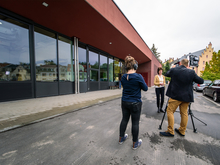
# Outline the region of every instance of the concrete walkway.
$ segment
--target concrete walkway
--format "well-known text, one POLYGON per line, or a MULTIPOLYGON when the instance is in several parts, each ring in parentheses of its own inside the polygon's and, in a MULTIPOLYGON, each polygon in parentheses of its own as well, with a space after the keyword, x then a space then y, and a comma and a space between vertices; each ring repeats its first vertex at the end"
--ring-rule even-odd
MULTIPOLYGON (((189 117, 185 138, 175 133, 175 136, 171 138, 159 136, 159 132, 167 130, 167 116, 165 119, 161 130, 157 130, 162 118, 163 113, 157 113, 155 89, 151 88, 146 92, 142 92, 142 110, 139 127, 139 136, 143 141, 141 147, 136 150, 132 149, 131 119, 129 122, 126 131, 128 138, 122 146, 118 144, 120 122, 122 118, 121 103, 120 98, 90 106, 81 110, 56 117, 13 130, 0 133, 0 164, 3 165, 92 165, 212 165, 220 165, 220 159, 219 155, 220 151, 220 135, 219 131, 220 119, 220 114, 213 114, 212 111, 216 111, 218 107, 202 97, 199 97, 201 93, 194 93, 195 101, 192 105, 192 109, 196 117, 205 121, 208 125, 206 126, 195 119, 195 125, 198 129, 198 133, 194 133, 192 127, 191 119, 189 117), (205 105, 209 107, 210 113, 207 113, 205 105), (203 108, 198 106, 203 104, 203 108), (197 107, 202 108, 197 111, 197 107)), ((174 128, 178 128, 181 120, 179 112, 174 113, 175 120, 174 128)), ((116 90, 110 91, 99 91, 94 93, 93 98, 97 95, 102 95, 112 92, 117 92, 116 90)), ((167 97, 165 97, 165 102, 167 101, 167 97)), ((54 102, 60 101, 54 99, 54 102)), ((85 94, 91 94, 94 92, 85 94)))
POLYGON ((1 132, 18 127, 42 120, 47 118, 51 118, 58 115, 70 112, 90 106, 99 103, 117 98, 122 96, 122 89, 115 89, 113 90, 104 90, 85 93, 65 95, 61 96, 57 96, 40 98, 28 99, 24 100, 4 102, 0 102, 0 132, 1 132))

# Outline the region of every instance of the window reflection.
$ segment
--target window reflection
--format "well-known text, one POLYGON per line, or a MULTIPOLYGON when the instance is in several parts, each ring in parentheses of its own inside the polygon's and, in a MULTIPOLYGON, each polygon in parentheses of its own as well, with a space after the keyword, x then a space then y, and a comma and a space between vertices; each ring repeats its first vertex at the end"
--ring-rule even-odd
POLYGON ((125 74, 125 62, 122 62, 122 75, 125 74))
POLYGON ((113 82, 113 70, 114 60, 111 58, 109 58, 109 82, 113 82))
POLYGON ((90 81, 98 81, 98 71, 92 70, 90 70, 90 81))
POLYGON ((74 81, 74 65, 74 61, 72 61, 72 68, 71 65, 71 41, 68 39, 64 38, 60 36, 59 37, 59 42, 58 40, 59 50, 59 80, 62 81, 74 81))
POLYGON ((0 69, 0 81, 26 81, 31 79, 30 70, 29 46, 29 26, 19 22, 6 17, 0 15, 0 69))
POLYGON ((79 47, 78 47, 79 63, 79 81, 82 82, 87 82, 87 62, 86 53, 86 49, 79 47))
POLYGON ((90 68, 99 69, 98 58, 98 54, 94 52, 90 51, 89 52, 89 62, 90 68))
POLYGON ((34 31, 35 39, 35 49, 36 69, 36 81, 43 81, 50 82, 57 81, 57 66, 56 47, 56 43, 55 34, 39 28, 37 27, 35 27, 35 33, 34 31))
POLYGON ((100 81, 108 81, 107 76, 107 57, 100 55, 100 81))
POLYGON ((114 82, 118 82, 119 81, 120 67, 119 59, 115 58, 114 59, 114 82))

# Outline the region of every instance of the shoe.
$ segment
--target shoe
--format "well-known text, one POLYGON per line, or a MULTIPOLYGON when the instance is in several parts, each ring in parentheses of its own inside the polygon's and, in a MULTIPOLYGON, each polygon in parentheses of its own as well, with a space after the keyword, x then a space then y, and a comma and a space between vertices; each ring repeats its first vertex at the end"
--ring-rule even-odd
POLYGON ((163 136, 170 137, 174 137, 174 135, 168 132, 160 132, 160 135, 163 136))
POLYGON ((181 134, 177 128, 175 128, 175 131, 181 136, 186 136, 182 134, 181 134))
POLYGON ((161 107, 160 112, 165 113, 164 109, 163 111, 161 107))
POLYGON ((120 137, 119 140, 119 144, 123 144, 126 139, 128 138, 128 134, 125 134, 124 137, 120 137))
POLYGON ((160 110, 159 107, 157 112, 160 113, 160 110))
POLYGON ((139 147, 140 147, 142 143, 142 139, 140 139, 136 142, 133 142, 133 149, 135 150, 139 147))

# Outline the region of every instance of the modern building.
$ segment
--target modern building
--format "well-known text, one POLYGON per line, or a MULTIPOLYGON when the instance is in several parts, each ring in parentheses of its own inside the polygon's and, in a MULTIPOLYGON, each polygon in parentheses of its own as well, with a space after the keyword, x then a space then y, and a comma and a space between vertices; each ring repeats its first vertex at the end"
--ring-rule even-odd
POLYGON ((146 82, 149 86, 153 86, 153 78, 156 73, 157 67, 162 66, 142 38, 117 6, 113 0, 80 0, 60 1, 48 0, 44 1, 40 0, 28 1, 9 0, 0 2, 0 101, 4 101, 22 99, 71 94, 107 89, 111 86, 117 85, 122 74, 125 73, 124 64, 124 60, 127 55, 133 56, 139 62, 139 67, 137 72, 142 74, 146 82))

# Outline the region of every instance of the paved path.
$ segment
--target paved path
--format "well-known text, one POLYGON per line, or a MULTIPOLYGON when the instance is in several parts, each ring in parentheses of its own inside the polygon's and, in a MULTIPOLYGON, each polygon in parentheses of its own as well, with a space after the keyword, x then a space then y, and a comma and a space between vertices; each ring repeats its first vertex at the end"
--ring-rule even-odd
MULTIPOLYGON (((218 128, 220 115, 211 113, 213 108, 217 108, 213 105, 198 99, 196 95, 194 106, 197 104, 207 104, 210 108, 210 114, 201 108, 198 110, 194 109, 195 116, 202 117, 209 125, 205 126, 199 122, 195 123, 198 129, 198 133, 193 133, 192 126, 189 121, 187 128, 186 136, 182 137, 177 134, 172 138, 167 138, 159 136, 159 131, 158 129, 163 113, 157 114, 155 94, 153 87, 148 91, 142 93, 143 98, 143 107, 141 116, 139 137, 143 140, 142 146, 137 150, 132 150, 131 122, 129 122, 126 133, 130 136, 123 145, 118 145, 119 127, 121 116, 121 103, 120 98, 90 106, 79 111, 75 111, 47 120, 13 130, 0 133, 0 164, 4 165, 8 164, 15 165, 21 165, 25 164, 32 165, 41 164, 45 165, 49 164, 58 165, 137 165, 199 165, 220 165, 220 140, 218 132, 215 128, 218 128), (210 126, 211 122, 217 123, 215 127, 210 126)), ((178 128, 180 120, 179 114, 175 112, 175 127, 178 128)), ((167 124, 166 119, 163 125, 163 131, 166 130, 167 124)))
POLYGON ((59 96, 30 99, 14 101, 4 102, 0 102, 0 132, 19 126, 28 124, 38 120, 42 120, 42 119, 60 114, 65 113, 85 107, 93 105, 98 103, 116 98, 121 97, 122 93, 122 89, 115 89, 113 90, 103 90, 92 92, 59 96))

